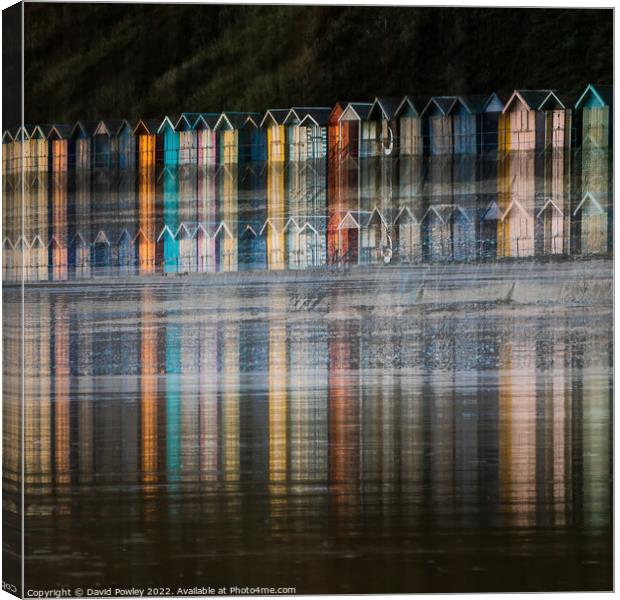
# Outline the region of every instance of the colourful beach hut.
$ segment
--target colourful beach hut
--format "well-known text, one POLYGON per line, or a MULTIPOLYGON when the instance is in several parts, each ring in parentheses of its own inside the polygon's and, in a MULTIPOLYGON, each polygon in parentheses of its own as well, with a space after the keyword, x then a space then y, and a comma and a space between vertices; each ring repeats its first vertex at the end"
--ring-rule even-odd
POLYGON ((433 96, 428 102, 422 113, 423 135, 428 141, 428 148, 430 155, 443 155, 452 154, 454 145, 453 128, 453 123, 451 111, 457 100, 456 96, 433 96))
POLYGON ((503 108, 503 104, 497 95, 494 93, 490 95, 468 95, 458 96, 448 112, 452 118, 452 132, 454 144, 453 150, 456 155, 469 155, 480 154, 486 150, 485 146, 489 145, 491 150, 497 149, 497 133, 495 133, 495 144, 492 137, 483 138, 483 132, 488 131, 497 131, 499 116, 503 108))
POLYGON ((102 120, 95 126, 93 134, 91 147, 92 151, 92 164, 94 168, 101 168, 108 169, 117 167, 118 151, 118 143, 117 132, 123 122, 120 120, 110 120, 104 121, 102 120))
POLYGON ((365 156, 369 156, 372 149, 376 141, 376 123, 367 120, 372 104, 370 103, 355 102, 347 104, 339 119, 340 127, 340 147, 343 158, 350 157, 354 159, 365 156))
POLYGON ((73 127, 70 136, 69 152, 70 168, 83 169, 89 169, 91 166, 91 144, 94 132, 97 125, 96 123, 84 121, 77 121, 73 127))
POLYGON ((426 97, 412 96, 405 96, 396 109, 394 114, 394 118, 397 130, 396 133, 396 142, 398 155, 403 156, 413 156, 422 155, 424 150, 422 126, 421 114, 427 104, 429 99, 426 97))
POLYGON ((515 90, 502 110, 502 116, 499 122, 499 146, 500 152, 520 151, 532 151, 541 148, 544 141, 544 127, 537 126, 537 122, 542 125, 544 119, 538 116, 539 107, 552 90, 515 90))
POLYGON ((311 109, 296 110, 296 113, 300 118, 299 122, 300 136, 305 138, 305 152, 302 153, 302 159, 309 160, 325 159, 327 157, 328 137, 328 124, 332 109, 328 108, 309 108, 311 109))
POLYGON ((179 164, 180 152, 179 153, 180 145, 179 133, 175 128, 175 124, 177 120, 175 117, 165 116, 157 130, 157 135, 161 140, 161 146, 163 150, 162 158, 164 167, 169 166, 175 166, 179 164))
POLYGON ((48 163, 49 145, 45 132, 38 124, 31 129, 29 138, 30 140, 32 160, 33 170, 39 172, 43 172, 47 170, 49 165, 48 163))
POLYGON ((575 102, 575 110, 579 112, 581 117, 581 131, 582 147, 612 147, 613 133, 613 86, 598 84, 589 84, 584 91, 575 102))
POLYGON ((217 164, 233 164, 241 162, 254 162, 259 159, 261 151, 261 140, 258 122, 259 113, 235 112, 226 112, 221 114, 213 128, 216 133, 217 155, 217 164))
POLYGON ((214 129, 220 115, 219 113, 199 113, 193 124, 193 128, 196 139, 197 152, 196 161, 198 165, 211 165, 216 163, 216 134, 214 129))
POLYGON ((327 120, 327 136, 328 158, 328 162, 333 162, 341 157, 340 134, 340 118, 347 104, 343 102, 337 102, 332 109, 327 120))
POLYGON ((137 150, 138 167, 143 168, 154 167, 156 163, 157 145, 157 132, 160 124, 155 120, 151 119, 140 119, 131 133, 134 137, 137 150))
POLYGON ((544 116, 544 150, 567 150, 571 148, 572 144, 572 126, 573 108, 579 96, 578 93, 554 92, 550 92, 540 105, 538 109, 544 116))
POLYGON ((67 172, 69 161, 69 141, 72 128, 68 125, 55 124, 50 127, 47 133, 47 139, 49 143, 49 161, 50 163, 49 170, 53 172, 67 172))
POLYGON ((284 162, 287 158, 287 151, 286 128, 284 123, 290 109, 270 109, 265 114, 260 123, 260 127, 266 132, 267 148, 267 160, 270 162, 284 162))
POLYGON ((136 163, 136 141, 132 131, 132 127, 129 121, 123 119, 119 123, 115 131, 116 143, 116 149, 118 158, 117 162, 119 170, 131 170, 135 169, 136 163))
POLYGON ((182 113, 174 125, 174 129, 178 136, 178 165, 188 165, 197 163, 197 131, 193 128, 199 113, 182 113))
POLYGON ((13 164, 14 148, 14 139, 11 132, 8 129, 3 132, 2 141, 2 171, 3 175, 8 175, 6 174, 12 173, 13 164))

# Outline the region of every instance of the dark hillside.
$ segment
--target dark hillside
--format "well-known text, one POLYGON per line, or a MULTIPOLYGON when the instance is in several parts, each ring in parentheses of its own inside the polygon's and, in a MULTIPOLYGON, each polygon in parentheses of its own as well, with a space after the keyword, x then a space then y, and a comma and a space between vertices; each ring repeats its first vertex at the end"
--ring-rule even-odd
POLYGON ((220 6, 196 5, 58 4, 26 3, 26 122, 70 121, 80 118, 159 116, 169 112, 244 109, 258 110, 295 105, 331 105, 337 100, 369 100, 376 95, 439 94, 496 91, 506 93, 517 87, 547 87, 579 91, 589 82, 612 82, 612 10, 402 8, 302 6, 220 6))

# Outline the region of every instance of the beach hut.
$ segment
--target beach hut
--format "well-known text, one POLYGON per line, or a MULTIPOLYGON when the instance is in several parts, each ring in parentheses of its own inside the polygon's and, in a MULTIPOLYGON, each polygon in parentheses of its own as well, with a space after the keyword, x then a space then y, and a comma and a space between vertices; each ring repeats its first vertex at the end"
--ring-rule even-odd
POLYGON ((56 124, 49 127, 47 134, 47 139, 49 143, 49 171, 56 172, 67 172, 69 161, 69 140, 71 133, 71 126, 56 124))
POLYGON ((261 140, 258 122, 259 113, 235 112, 225 112, 220 115, 214 127, 216 135, 216 152, 218 164, 235 164, 241 162, 253 162, 259 159, 261 151, 261 140))
POLYGON ((573 212, 572 216, 577 226, 577 233, 576 238, 577 246, 575 250, 584 255, 597 254, 603 254, 607 253, 609 249, 608 228, 608 215, 606 199, 598 197, 595 193, 588 191, 583 196, 581 200, 573 212))
POLYGON ((182 113, 174 125, 174 129, 178 137, 178 164, 181 165, 197 164, 197 131, 193 128, 199 113, 182 113))
POLYGON ((26 127, 19 126, 12 131, 13 143, 12 141, 13 149, 12 155, 13 163, 13 173, 19 173, 28 169, 30 164, 30 156, 29 133, 26 127))
POLYGON ((361 242, 363 263, 372 264, 382 262, 385 250, 389 247, 391 243, 388 239, 388 222, 382 212, 376 205, 368 216, 362 230, 362 238, 361 242))
POLYGON ((91 273, 91 247, 81 232, 76 232, 69 244, 69 263, 70 273, 73 278, 80 279, 90 277, 91 273))
POLYGON ((574 107, 581 117, 581 138, 583 147, 589 147, 606 148, 612 146, 613 134, 613 86, 598 84, 589 84, 576 101, 574 107))
POLYGON ((8 129, 4 131, 2 138, 2 171, 3 177, 12 172, 14 151, 14 139, 12 133, 8 129))
POLYGON ((216 160, 216 134, 214 129, 220 115, 219 113, 199 113, 193 124, 193 129, 195 134, 197 150, 196 163, 202 166, 215 164, 216 160))
POLYGON ((397 126, 396 111, 401 102, 401 98, 393 97, 376 97, 372 105, 368 114, 367 121, 361 125, 369 128, 369 136, 368 147, 365 156, 392 155, 396 155, 397 143, 396 137, 397 131, 397 126), (374 140, 370 136, 374 134, 374 140))
POLYGON ((339 119, 340 127, 340 142, 341 156, 344 158, 349 157, 355 159, 369 155, 376 142, 376 123, 367 120, 372 104, 368 103, 353 102, 348 104, 342 113, 339 119))
POLYGON ((428 102, 421 114, 423 127, 423 134, 427 142, 430 155, 445 155, 452 154, 454 146, 453 129, 453 122, 451 114, 452 109, 457 100, 456 96, 433 96, 428 102))
POLYGON ((156 163, 157 149, 157 132, 160 124, 155 120, 151 119, 140 119, 134 128, 132 134, 136 141, 138 164, 139 168, 145 168, 154 167, 156 163))
POLYGON ((547 96, 541 103, 538 110, 544 115, 544 137, 543 146, 545 150, 570 150, 572 143, 572 126, 573 108, 578 98, 578 93, 550 92, 547 96))
POLYGON ((328 122, 333 109, 327 108, 311 108, 297 113, 301 117, 299 123, 299 127, 301 131, 301 136, 305 136, 305 153, 303 158, 307 160, 321 160, 327 158, 328 136, 328 122))
POLYGON ((162 158, 164 167, 169 166, 175 166, 179 164, 179 142, 180 144, 179 132, 175 130, 175 124, 177 120, 175 117, 165 116, 157 130, 157 136, 161 141, 161 147, 163 150, 162 158))
POLYGON ((38 172, 43 172, 47 170, 49 165, 48 153, 49 151, 49 144, 44 131, 41 126, 35 125, 30 132, 30 143, 32 150, 33 169, 38 172))
POLYGON ((331 110, 327 120, 327 149, 328 162, 332 163, 341 157, 340 138, 340 118, 347 104, 343 102, 337 102, 331 110))
POLYGON ((347 211, 337 227, 338 233, 338 245, 337 254, 340 263, 352 265, 359 263, 361 237, 360 232, 360 216, 358 211, 347 211))
POLYGON ((260 127, 266 132, 267 148, 267 160, 270 162, 284 162, 287 158, 287 145, 285 120, 289 111, 288 109, 270 109, 265 114, 260 123, 260 127))
POLYGON ((410 96, 405 96, 396 109, 394 113, 394 118, 396 126, 396 143, 398 155, 403 156, 413 156, 422 155, 424 150, 422 126, 421 114, 428 102, 428 97, 410 96))
MULTIPOLYGON (((95 126, 92 139, 92 164, 94 168, 101 168, 108 169, 117 167, 118 157, 118 141, 117 132, 126 122, 119 120, 102 121, 95 126)), ((127 129, 126 125, 123 129, 127 129)))
POLYGON ((129 121, 123 119, 119 122, 114 134, 116 138, 116 148, 118 169, 122 171, 131 170, 135 169, 136 163, 136 140, 133 133, 133 129, 129 121))
POLYGON ((495 93, 488 95, 468 95, 458 96, 448 112, 452 118, 453 152, 457 155, 469 155, 482 154, 486 145, 490 146, 491 151, 497 148, 497 134, 495 134, 495 144, 492 137, 483 138, 484 130, 497 131, 499 117, 504 105, 495 93))
POLYGON ((70 136, 70 149, 69 153, 70 163, 70 168, 83 169, 89 169, 91 166, 91 144, 94 132, 97 125, 96 123, 84 121, 77 121, 73 127, 70 136))
POLYGON ((520 151, 533 151, 541 148, 544 142, 544 115, 538 112, 540 106, 552 90, 515 90, 503 108, 499 124, 499 146, 500 152, 520 151))

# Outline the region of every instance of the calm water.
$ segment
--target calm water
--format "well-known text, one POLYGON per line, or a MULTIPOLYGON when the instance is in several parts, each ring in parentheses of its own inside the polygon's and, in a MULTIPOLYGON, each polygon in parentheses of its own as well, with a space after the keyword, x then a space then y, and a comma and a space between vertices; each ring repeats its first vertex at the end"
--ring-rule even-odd
MULTIPOLYGON (((611 453, 612 449, 612 334, 610 305, 451 305, 405 309, 398 301, 377 303, 377 289, 390 296, 392 284, 364 284, 352 277, 338 285, 329 282, 240 286, 198 282, 83 287, 27 288, 25 310, 26 581, 29 588, 136 586, 233 586, 295 586, 298 593, 355 592, 610 589, 612 585, 611 453)), ((15 522, 13 489, 19 468, 16 437, 20 417, 16 406, 19 294, 5 289, 4 318, 5 527, 15 522)))

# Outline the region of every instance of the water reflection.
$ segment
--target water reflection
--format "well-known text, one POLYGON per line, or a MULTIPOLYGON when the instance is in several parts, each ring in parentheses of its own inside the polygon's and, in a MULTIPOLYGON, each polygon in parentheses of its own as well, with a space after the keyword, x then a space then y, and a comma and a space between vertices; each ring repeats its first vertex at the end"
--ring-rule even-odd
POLYGON ((103 276, 125 277, 137 274, 299 269, 336 265, 489 260, 541 256, 609 255, 612 235, 611 162, 609 148, 586 145, 578 151, 565 150, 562 144, 542 151, 511 151, 492 157, 467 153, 415 156, 354 158, 351 154, 299 161, 231 162, 158 166, 147 161, 137 170, 100 168, 25 172, 23 203, 21 174, 9 173, 4 178, 4 280, 20 280, 23 259, 24 277, 31 281, 81 279, 103 276))
MULTIPOLYGON (((331 285, 323 315, 299 311, 299 288, 226 289, 229 301, 222 307, 218 288, 156 289, 67 292, 32 290, 27 294, 25 321, 27 577, 43 586, 104 582, 146 584, 198 581, 202 572, 209 581, 297 584, 298 591, 450 589, 600 589, 609 584, 611 505, 610 470, 611 427, 610 386, 611 339, 607 313, 595 309, 559 308, 450 313, 423 310, 405 319, 377 314, 369 308, 350 311, 350 291, 331 285), (497 554, 513 558, 532 573, 530 580, 497 566, 497 554), (555 543, 563 544, 562 565, 549 558, 555 543), (364 567, 369 560, 375 575, 388 578, 374 585, 364 567), (385 559, 398 556, 409 559, 409 570, 398 560, 391 568, 385 559), (252 555, 248 565, 230 557, 252 555), (454 581, 443 588, 446 571, 454 581), (311 579, 303 564, 313 564, 311 579), (333 567, 318 568, 326 558, 333 567)), ((5 433, 18 432, 17 369, 10 368, 21 338, 10 335, 10 323, 20 309, 17 295, 5 300, 5 433)), ((4 453, 5 482, 17 482, 18 448, 8 444, 4 453)))

